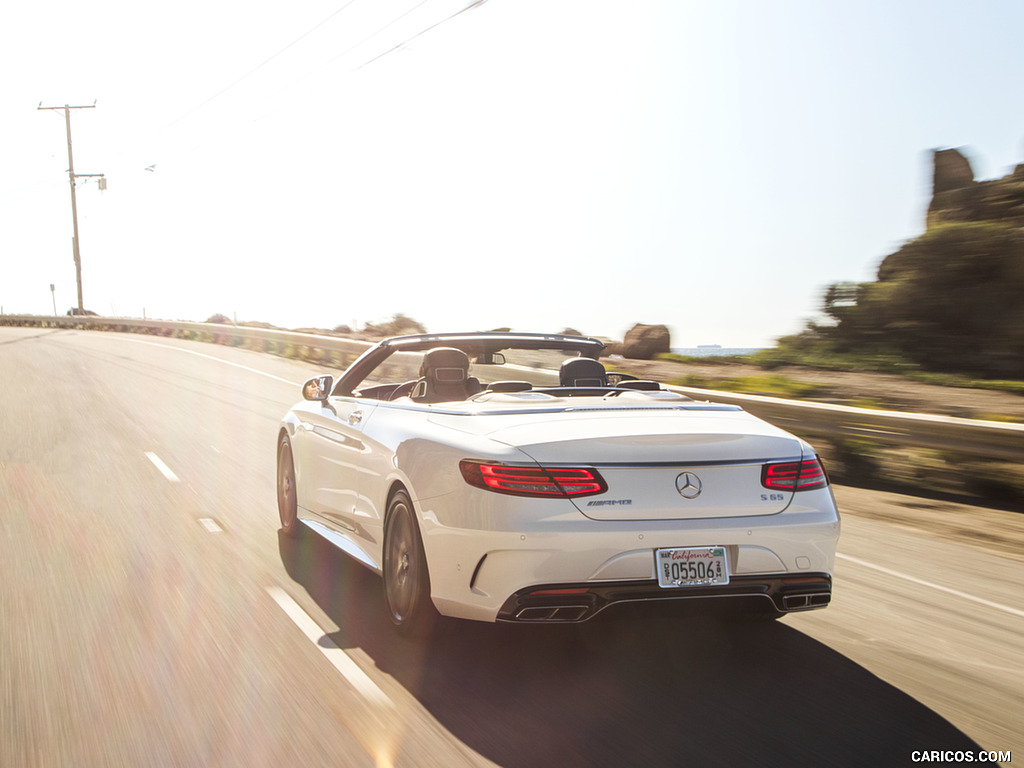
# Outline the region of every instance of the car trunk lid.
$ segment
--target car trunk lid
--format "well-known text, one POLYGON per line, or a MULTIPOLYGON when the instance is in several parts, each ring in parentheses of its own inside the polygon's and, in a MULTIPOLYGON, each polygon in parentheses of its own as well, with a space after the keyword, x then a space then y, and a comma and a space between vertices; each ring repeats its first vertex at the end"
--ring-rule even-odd
POLYGON ((801 444, 796 438, 742 411, 707 413, 668 410, 648 415, 612 411, 574 412, 571 417, 510 426, 489 434, 491 438, 515 446, 542 465, 585 465, 595 467, 608 483, 607 493, 572 500, 582 514, 597 520, 662 520, 734 517, 775 514, 785 509, 792 497, 792 491, 771 491, 761 485, 762 466, 771 461, 794 460, 801 458, 801 444))

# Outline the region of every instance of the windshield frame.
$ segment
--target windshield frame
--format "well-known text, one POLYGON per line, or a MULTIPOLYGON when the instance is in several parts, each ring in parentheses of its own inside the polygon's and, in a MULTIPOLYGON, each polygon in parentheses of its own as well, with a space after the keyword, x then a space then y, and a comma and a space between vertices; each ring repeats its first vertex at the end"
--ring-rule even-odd
POLYGON ((598 359, 606 344, 596 338, 558 334, 525 333, 509 332, 468 332, 470 333, 422 334, 388 338, 367 350, 342 374, 332 391, 331 396, 353 396, 357 387, 394 353, 402 351, 409 352, 427 351, 437 347, 454 347, 467 353, 471 358, 487 354, 494 354, 509 349, 538 350, 558 350, 583 357, 598 359))

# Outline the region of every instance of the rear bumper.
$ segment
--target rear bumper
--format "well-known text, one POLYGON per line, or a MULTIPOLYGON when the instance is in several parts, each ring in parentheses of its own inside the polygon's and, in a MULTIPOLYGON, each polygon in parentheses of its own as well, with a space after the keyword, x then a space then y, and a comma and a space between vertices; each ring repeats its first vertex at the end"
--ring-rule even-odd
MULTIPOLYGON (((584 621, 614 603, 717 597, 750 596, 771 610, 785 578, 801 578, 807 574, 832 574, 840 523, 829 489, 804 493, 786 512, 768 516, 659 521, 593 521, 574 509, 568 513, 562 499, 526 500, 498 494, 455 495, 417 501, 434 605, 442 615, 489 622, 547 620, 539 610, 523 614, 518 608, 548 606, 547 596, 531 594, 547 586, 551 590, 575 589, 585 596, 560 605, 584 607, 554 613, 555 620, 584 621), (719 589, 687 588, 661 589, 656 582, 656 551, 660 548, 719 546, 726 548, 731 584, 719 589)), ((830 580, 817 590, 831 593, 830 580)), ((787 610, 780 596, 780 610, 787 610)))
POLYGON ((692 600, 725 600, 729 598, 744 598, 760 600, 765 607, 783 613, 811 610, 825 607, 830 603, 832 579, 826 572, 772 575, 734 575, 727 586, 661 588, 655 580, 578 584, 536 585, 518 591, 509 597, 498 612, 497 621, 519 623, 573 623, 586 621, 610 606, 627 603, 647 603, 692 600))

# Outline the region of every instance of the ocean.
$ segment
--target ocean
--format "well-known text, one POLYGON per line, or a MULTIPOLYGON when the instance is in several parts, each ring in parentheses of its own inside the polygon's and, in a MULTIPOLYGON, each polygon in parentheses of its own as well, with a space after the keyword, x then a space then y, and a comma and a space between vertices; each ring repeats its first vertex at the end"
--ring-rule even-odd
POLYGON ((708 345, 691 348, 671 348, 673 353, 681 355, 697 357, 707 357, 741 355, 748 355, 761 351, 766 348, 735 348, 723 347, 716 345, 708 345))

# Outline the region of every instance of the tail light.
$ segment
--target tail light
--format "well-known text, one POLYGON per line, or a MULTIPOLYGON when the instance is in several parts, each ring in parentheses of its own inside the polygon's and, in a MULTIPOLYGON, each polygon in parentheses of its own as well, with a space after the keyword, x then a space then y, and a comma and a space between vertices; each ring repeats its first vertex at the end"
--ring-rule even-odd
POLYGON ((466 482, 473 486, 498 493, 531 497, 576 497, 600 494, 607 490, 607 484, 595 469, 584 467, 560 467, 514 466, 467 460, 461 460, 460 470, 466 482))
POLYGON ((796 491, 814 490, 826 487, 830 481, 820 460, 816 457, 808 460, 764 464, 762 468, 761 479, 762 485, 766 488, 775 490, 796 491))

